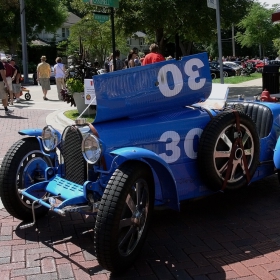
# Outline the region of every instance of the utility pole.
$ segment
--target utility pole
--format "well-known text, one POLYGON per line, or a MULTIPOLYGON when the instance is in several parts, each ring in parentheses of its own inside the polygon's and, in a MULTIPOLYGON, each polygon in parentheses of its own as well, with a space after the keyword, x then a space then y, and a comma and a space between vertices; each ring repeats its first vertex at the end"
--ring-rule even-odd
POLYGON ((232 53, 234 57, 236 56, 235 51, 235 35, 234 32, 235 34, 234 29, 234 24, 232 24, 232 53))
POLYGON ((220 78, 221 84, 224 84, 223 68, 222 53, 222 48, 221 35, 220 18, 220 13, 219 0, 207 0, 207 3, 208 7, 216 10, 216 19, 217 25, 218 43, 219 58, 220 72, 220 78))
POLYGON ((24 0, 20 0, 20 8, 21 26, 21 30, 22 48, 22 60, 24 79, 24 83, 29 83, 28 72, 28 64, 27 49, 26 36, 25 11, 25 4, 24 0))
POLYGON ((223 68, 222 53, 222 47, 221 34, 220 17, 220 13, 219 0, 216 0, 216 18, 217 24, 218 42, 219 56, 220 74, 220 78, 221 84, 224 84, 223 68))

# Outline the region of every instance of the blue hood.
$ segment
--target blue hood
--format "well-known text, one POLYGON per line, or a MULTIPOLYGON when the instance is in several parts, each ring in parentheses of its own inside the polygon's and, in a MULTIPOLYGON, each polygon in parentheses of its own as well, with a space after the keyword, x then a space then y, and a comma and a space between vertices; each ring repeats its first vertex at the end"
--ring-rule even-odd
POLYGON ((193 104, 207 99, 211 92, 212 86, 207 53, 202 53, 185 57, 180 60, 170 60, 144 66, 131 68, 100 75, 93 76, 97 103, 97 114, 94 123, 98 123, 120 118, 140 116, 172 109, 176 110, 176 108, 193 104))

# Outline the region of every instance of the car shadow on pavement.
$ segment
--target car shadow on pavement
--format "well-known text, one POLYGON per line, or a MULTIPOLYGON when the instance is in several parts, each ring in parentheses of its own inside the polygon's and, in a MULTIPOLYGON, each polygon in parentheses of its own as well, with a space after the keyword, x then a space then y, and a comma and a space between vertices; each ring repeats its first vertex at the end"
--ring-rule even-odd
POLYGON ((51 213, 37 221, 34 227, 20 230, 18 226, 14 233, 21 239, 25 239, 31 245, 49 248, 48 252, 44 250, 44 258, 51 258, 62 263, 70 262, 75 267, 91 276, 97 274, 105 274, 112 279, 155 279, 194 279, 198 277, 204 277, 208 279, 225 279, 253 275, 255 266, 261 266, 268 271, 272 259, 280 261, 280 224, 279 220, 280 208, 280 190, 277 175, 273 175, 234 192, 219 192, 214 195, 181 203, 181 212, 176 212, 172 210, 155 210, 151 227, 140 255, 131 268, 119 277, 112 275, 98 264, 94 252, 93 241, 94 219, 91 215, 86 217, 76 213, 72 213, 63 218, 51 213))

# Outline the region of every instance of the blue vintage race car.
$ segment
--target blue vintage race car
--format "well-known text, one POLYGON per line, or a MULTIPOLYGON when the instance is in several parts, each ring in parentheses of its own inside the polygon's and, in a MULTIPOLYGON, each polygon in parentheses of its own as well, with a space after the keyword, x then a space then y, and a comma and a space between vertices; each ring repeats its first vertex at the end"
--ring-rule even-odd
MULTIPOLYGON (((207 54, 203 53, 176 60, 171 60, 141 67, 132 68, 94 77, 98 111, 94 123, 85 123, 84 119, 79 119, 71 126, 66 127, 62 134, 48 125, 43 129, 22 130, 18 133, 27 136, 14 144, 4 157, 0 172, 0 193, 4 206, 11 215, 22 220, 34 220, 29 224, 25 224, 22 228, 34 225, 36 219, 51 210, 60 215, 65 215, 69 212, 77 212, 96 216, 96 221, 94 226, 95 248, 98 261, 105 268, 113 272, 121 272, 134 262, 144 242, 151 221, 154 204, 180 210, 180 201, 211 194, 222 190, 234 190, 260 179, 275 173, 276 169, 273 161, 274 151, 280 131, 280 106, 276 103, 253 101, 240 101, 226 103, 218 98, 209 98, 212 86, 207 54)), ((275 156, 276 167, 280 170, 280 155, 275 156)), ((280 143, 276 152, 280 153, 280 143)))

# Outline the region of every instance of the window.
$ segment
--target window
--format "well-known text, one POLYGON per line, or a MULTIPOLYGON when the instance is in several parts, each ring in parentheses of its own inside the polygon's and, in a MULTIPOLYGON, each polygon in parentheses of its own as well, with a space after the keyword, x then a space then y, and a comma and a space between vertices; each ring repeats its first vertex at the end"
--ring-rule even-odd
POLYGON ((140 46, 144 45, 144 38, 139 38, 139 44, 140 46))
POLYGON ((65 30, 67 29, 63 28, 62 29, 62 37, 65 38, 66 36, 65 30))

